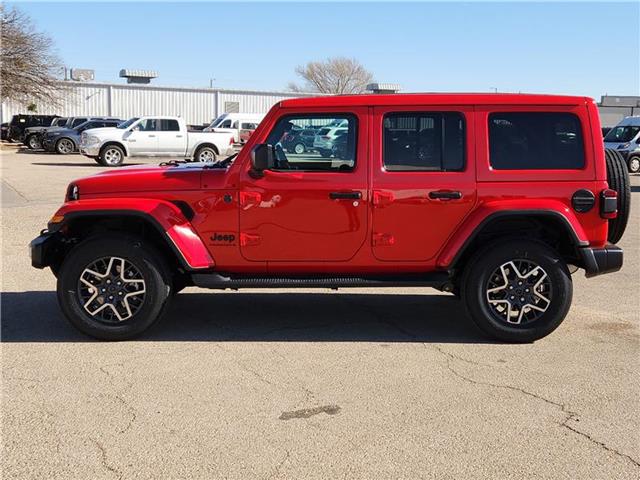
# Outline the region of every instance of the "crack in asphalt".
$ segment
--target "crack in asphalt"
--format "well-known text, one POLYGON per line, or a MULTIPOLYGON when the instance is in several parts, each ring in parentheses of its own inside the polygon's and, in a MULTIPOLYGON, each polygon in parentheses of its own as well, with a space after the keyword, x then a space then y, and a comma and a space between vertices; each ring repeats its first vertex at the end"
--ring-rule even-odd
POLYGON ((90 437, 90 439, 96 446, 99 450, 101 455, 101 464, 103 468, 112 473, 116 475, 119 480, 123 478, 123 472, 119 469, 111 464, 107 460, 107 451, 101 443, 95 439, 90 437))
MULTIPOLYGON (((447 369, 457 377, 468 383, 513 391, 526 395, 558 408, 567 417, 561 422, 557 424, 581 436, 596 445, 613 454, 625 459, 640 468, 640 462, 629 455, 621 452, 613 448, 570 425, 569 421, 579 421, 579 415, 578 413, 568 409, 566 405, 547 398, 519 387, 506 384, 497 384, 489 382, 478 381, 466 376, 455 370, 451 364, 451 361, 461 358, 444 350, 435 344, 430 346, 441 354, 447 357, 447 361, 446 365, 447 369)), ((430 345, 423 344, 426 348, 430 345)))
MULTIPOLYGON (((129 413, 130 417, 125 427, 119 430, 118 433, 122 434, 126 432, 131 429, 133 425, 137 418, 137 413, 135 408, 127 401, 122 397, 122 393, 132 387, 134 383, 126 382, 126 388, 122 392, 110 394, 122 404, 129 413)), ((99 370, 105 374, 110 380, 116 377, 107 369, 110 367, 119 367, 124 368, 124 363, 113 363, 99 366, 99 370)))
MULTIPOLYGON (((559 423, 560 426, 586 439, 590 442, 600 447, 608 452, 618 456, 630 462, 635 466, 640 467, 640 462, 626 453, 621 452, 594 438, 588 434, 579 430, 568 423, 572 421, 579 421, 579 414, 568 409, 566 405, 546 398, 522 388, 509 385, 495 384, 488 382, 477 381, 463 375, 451 366, 451 362, 456 360, 478 366, 485 366, 490 367, 493 365, 482 364, 451 353, 434 344, 428 344, 424 342, 419 342, 426 348, 430 347, 442 355, 447 357, 447 369, 457 377, 465 381, 475 385, 482 385, 500 389, 505 389, 514 391, 534 398, 560 409, 566 416, 565 420, 559 423)), ((373 315, 377 322, 385 324, 415 341, 419 341, 417 335, 410 331, 403 328, 392 321, 381 317, 380 313, 365 307, 366 310, 373 315)))
POLYGON ((275 466, 273 471, 271 473, 267 478, 269 480, 273 479, 280 475, 280 471, 285 462, 290 458, 290 450, 286 449, 284 458, 275 466))

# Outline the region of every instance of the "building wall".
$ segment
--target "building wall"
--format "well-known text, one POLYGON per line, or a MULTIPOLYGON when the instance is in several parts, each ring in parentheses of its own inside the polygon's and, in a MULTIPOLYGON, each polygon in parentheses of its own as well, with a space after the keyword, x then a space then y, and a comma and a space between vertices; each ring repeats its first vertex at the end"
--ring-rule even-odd
MULTIPOLYGON (((170 115, 181 116, 190 124, 201 124, 208 123, 224 111, 225 102, 237 102, 238 112, 249 113, 265 113, 276 103, 281 100, 303 96, 312 96, 317 94, 304 93, 255 91, 166 87, 147 85, 110 84, 87 82, 62 82, 66 90, 62 95, 63 99, 60 107, 44 104, 37 104, 37 114, 57 114, 63 116, 78 116, 82 115, 111 116, 127 119, 134 116, 149 115, 170 115)), ((11 102, 2 102, 0 116, 3 122, 8 122, 14 114, 26 113, 26 106, 11 102)))

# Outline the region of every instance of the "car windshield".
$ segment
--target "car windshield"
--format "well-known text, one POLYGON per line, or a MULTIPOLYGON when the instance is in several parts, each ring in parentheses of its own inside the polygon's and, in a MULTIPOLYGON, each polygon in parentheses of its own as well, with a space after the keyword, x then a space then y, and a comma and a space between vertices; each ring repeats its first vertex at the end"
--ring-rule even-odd
POLYGON ((609 131, 609 132, 604 139, 607 142, 628 142, 632 140, 640 131, 640 126, 618 126, 609 131))
POLYGON ((91 126, 95 124, 95 122, 91 121, 87 121, 80 124, 73 128, 74 130, 79 131, 91 128, 91 126))
POLYGON ((118 124, 116 128, 121 129, 125 129, 132 125, 134 123, 140 119, 138 117, 134 117, 122 123, 118 124))
POLYGON ((217 127, 227 118, 226 115, 221 115, 212 121, 212 122, 209 127, 209 128, 213 128, 217 127))

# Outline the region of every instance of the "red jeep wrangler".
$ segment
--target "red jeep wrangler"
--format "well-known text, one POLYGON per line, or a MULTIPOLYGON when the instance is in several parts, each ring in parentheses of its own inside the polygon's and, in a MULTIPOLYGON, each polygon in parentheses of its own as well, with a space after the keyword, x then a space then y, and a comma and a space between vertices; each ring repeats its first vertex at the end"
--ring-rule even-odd
POLYGON ((604 150, 598 112, 592 98, 563 96, 476 94, 400 94, 340 96, 286 100, 275 105, 238 155, 211 164, 170 162, 154 166, 135 166, 91 176, 69 184, 65 202, 31 246, 32 265, 38 268, 49 266, 57 277, 58 302, 71 323, 86 334, 103 339, 126 339, 143 332, 161 317, 174 293, 189 285, 213 289, 271 287, 378 287, 429 286, 461 297, 475 323, 487 334, 506 341, 529 342, 551 333, 565 318, 572 300, 571 269, 584 268, 588 277, 621 269, 622 250, 614 245, 623 235, 629 213, 630 191, 626 166, 617 152, 604 150), (314 140, 298 153, 283 148, 282 139, 293 129, 315 128, 314 140))

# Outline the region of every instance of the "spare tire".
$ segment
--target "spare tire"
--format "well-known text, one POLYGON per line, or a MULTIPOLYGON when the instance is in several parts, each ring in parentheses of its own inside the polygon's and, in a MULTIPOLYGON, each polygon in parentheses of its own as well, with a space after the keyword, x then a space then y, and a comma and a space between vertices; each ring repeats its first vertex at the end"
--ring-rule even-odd
POLYGON ((623 158, 619 152, 611 149, 605 149, 607 177, 609 188, 617 192, 618 205, 616 218, 609 219, 608 238, 609 242, 616 243, 621 239, 626 228, 628 222, 631 199, 630 184, 629 176, 627 166, 623 158))

